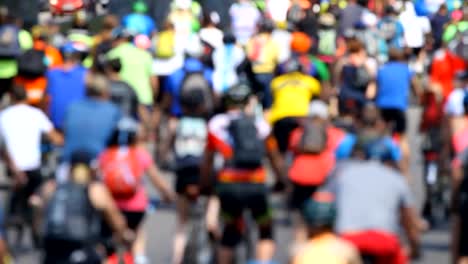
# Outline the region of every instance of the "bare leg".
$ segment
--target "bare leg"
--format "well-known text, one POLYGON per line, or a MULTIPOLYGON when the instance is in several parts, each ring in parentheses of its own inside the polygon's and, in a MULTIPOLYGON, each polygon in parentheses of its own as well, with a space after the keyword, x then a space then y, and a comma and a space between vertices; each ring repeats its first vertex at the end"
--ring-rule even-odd
POLYGON ((273 240, 267 239, 269 240, 262 240, 257 243, 256 254, 256 260, 259 261, 264 262, 271 261, 273 258, 275 251, 275 243, 273 240))
POLYGON ((180 196, 177 200, 177 208, 178 220, 176 233, 174 238, 173 264, 181 264, 187 242, 187 225, 188 219, 189 201, 184 197, 180 196))
POLYGON ((232 263, 234 256, 234 250, 231 248, 224 247, 220 247, 218 251, 218 259, 217 263, 220 264, 232 264, 232 263))

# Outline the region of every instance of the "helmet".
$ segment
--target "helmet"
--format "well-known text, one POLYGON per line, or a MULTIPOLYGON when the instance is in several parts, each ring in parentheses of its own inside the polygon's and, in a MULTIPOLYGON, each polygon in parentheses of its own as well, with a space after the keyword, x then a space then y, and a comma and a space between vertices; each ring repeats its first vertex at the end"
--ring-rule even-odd
POLYGON ((135 2, 132 7, 133 12, 138 13, 146 13, 148 10, 148 8, 145 2, 140 0, 135 2))
POLYGON ((312 197, 305 202, 302 209, 302 213, 307 225, 310 227, 324 227, 331 226, 334 224, 336 216, 336 210, 335 199, 332 193, 324 192, 320 192, 315 193, 312 197))
POLYGON ((298 58, 293 57, 289 59, 283 64, 283 69, 285 73, 302 72, 303 68, 302 64, 301 63, 298 58))
POLYGON ((268 33, 272 33, 276 26, 274 22, 275 21, 273 21, 269 19, 264 19, 260 21, 258 25, 259 32, 268 33))
POLYGON ((307 53, 312 45, 312 41, 310 37, 306 34, 302 32, 293 32, 291 36, 291 50, 298 53, 307 53))
POLYGON ((248 84, 244 83, 240 83, 233 86, 226 91, 224 95, 224 100, 226 105, 242 105, 246 104, 249 98, 252 93, 251 89, 248 84))

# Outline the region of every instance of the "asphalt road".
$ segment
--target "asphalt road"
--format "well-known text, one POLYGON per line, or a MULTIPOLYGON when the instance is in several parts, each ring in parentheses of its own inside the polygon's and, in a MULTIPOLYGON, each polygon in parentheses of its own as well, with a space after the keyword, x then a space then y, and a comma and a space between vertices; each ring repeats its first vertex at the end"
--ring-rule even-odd
MULTIPOLYGON (((153 264, 171 264, 172 241, 175 228, 175 215, 173 210, 162 210, 156 210, 150 214, 145 224, 148 235, 148 244, 147 254, 153 264)), ((433 230, 424 235, 423 242, 423 256, 421 260, 413 263, 422 264, 442 264, 449 263, 449 225, 445 227, 437 230, 433 230)), ((422 178, 421 157, 417 150, 419 150, 420 138, 417 132, 417 128, 419 123, 420 109, 414 108, 408 112, 409 122, 409 134, 411 145, 412 155, 411 166, 413 178, 413 188, 419 205, 423 199, 422 188, 422 178)), ((275 236, 278 243, 278 250, 276 260, 279 263, 287 263, 287 251, 289 247, 291 239, 291 228, 284 225, 276 225, 275 236)), ((17 259, 17 264, 34 264, 39 263, 39 252, 33 252, 25 253, 23 251, 17 259)), ((173 180, 168 174, 168 179, 173 180)), ((281 215, 281 212, 276 213, 281 215)))

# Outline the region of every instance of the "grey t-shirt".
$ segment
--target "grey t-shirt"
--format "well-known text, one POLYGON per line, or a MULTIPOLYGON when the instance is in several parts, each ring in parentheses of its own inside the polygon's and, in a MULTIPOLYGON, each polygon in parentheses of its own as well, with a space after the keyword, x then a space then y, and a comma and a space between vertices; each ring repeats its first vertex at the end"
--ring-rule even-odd
POLYGON ((340 233, 370 230, 386 231, 395 234, 399 231, 400 211, 401 207, 412 207, 412 195, 404 177, 396 171, 377 162, 371 161, 366 162, 362 161, 351 161, 353 160, 340 163, 330 178, 324 189, 335 194, 337 203, 338 212, 336 226, 336 231, 340 233))
POLYGON ((346 31, 354 28, 355 24, 361 20, 362 15, 364 11, 363 7, 357 4, 351 3, 352 4, 348 4, 346 8, 342 10, 341 15, 340 13, 339 25, 338 34, 341 35, 345 34, 346 31))

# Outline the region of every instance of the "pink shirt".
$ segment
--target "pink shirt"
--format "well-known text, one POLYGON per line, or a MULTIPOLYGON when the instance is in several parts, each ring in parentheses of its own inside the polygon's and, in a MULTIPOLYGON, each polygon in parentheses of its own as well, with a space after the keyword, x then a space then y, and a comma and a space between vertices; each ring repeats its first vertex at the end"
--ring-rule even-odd
MULTIPOLYGON (((133 147, 134 152, 137 156, 136 160, 138 161, 139 169, 138 168, 140 185, 136 193, 133 197, 129 199, 123 200, 116 199, 116 203, 120 210, 132 212, 140 212, 145 211, 149 203, 149 200, 144 187, 143 182, 143 177, 145 173, 153 163, 151 156, 145 149, 138 147, 133 147)), ((110 157, 111 149, 108 149, 100 156, 99 161, 100 164, 105 164, 109 157, 110 157)))

